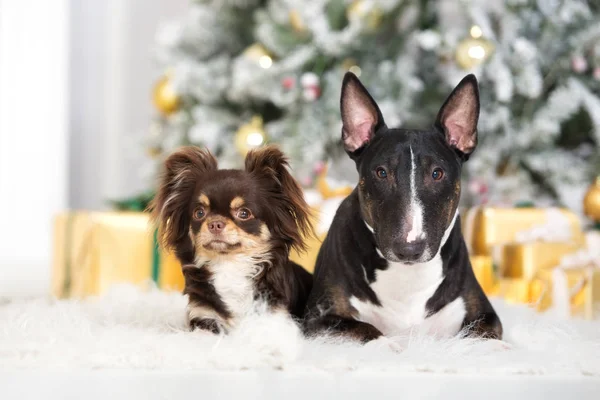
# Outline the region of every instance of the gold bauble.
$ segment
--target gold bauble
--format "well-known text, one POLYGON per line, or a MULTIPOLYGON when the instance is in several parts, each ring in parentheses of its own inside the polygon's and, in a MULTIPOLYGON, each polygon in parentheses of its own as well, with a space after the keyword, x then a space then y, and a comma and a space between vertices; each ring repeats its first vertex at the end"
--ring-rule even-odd
POLYGON ((303 33, 306 31, 306 27, 299 12, 294 9, 289 11, 289 20, 290 24, 295 32, 299 33, 303 33))
POLYGON ((235 146, 241 155, 245 156, 249 150, 260 147, 262 145, 266 142, 267 136, 263 126, 262 116, 254 116, 249 123, 242 125, 235 134, 235 146))
POLYGON ((600 224, 600 176, 598 176, 593 184, 589 188, 586 194, 583 201, 584 211, 585 215, 595 222, 600 224))
POLYGON ((261 67, 265 69, 270 68, 273 62, 272 56, 264 46, 258 43, 255 43, 244 50, 243 54, 247 59, 252 61, 261 67))
POLYGON ((164 75, 155 85, 153 91, 153 101, 155 106, 162 114, 166 116, 170 115, 179 109, 180 103, 180 99, 173 87, 168 75, 164 75))
POLYGON ((350 186, 345 186, 334 188, 332 188, 326 180, 328 168, 326 165, 318 175, 316 181, 316 187, 319 192, 324 199, 339 197, 345 197, 351 194, 354 189, 350 186))
POLYGON ((362 71, 360 67, 357 64, 356 60, 355 60, 351 58, 347 58, 342 61, 342 67, 345 71, 349 71, 353 73, 358 77, 360 77, 362 71))
POLYGON ((457 64, 462 68, 466 70, 469 70, 489 59, 494 50, 494 46, 492 42, 484 38, 480 37, 475 38, 471 36, 462 40, 457 46, 455 56, 457 64))
POLYGON ((364 0, 354 0, 349 6, 346 11, 347 19, 351 21, 356 20, 363 20, 368 31, 373 31, 377 29, 381 24, 382 19, 384 14, 383 14, 382 10, 375 6, 371 5, 364 0))
POLYGON ((155 159, 159 157, 162 153, 162 148, 159 146, 151 146, 147 148, 147 153, 150 158, 155 159))

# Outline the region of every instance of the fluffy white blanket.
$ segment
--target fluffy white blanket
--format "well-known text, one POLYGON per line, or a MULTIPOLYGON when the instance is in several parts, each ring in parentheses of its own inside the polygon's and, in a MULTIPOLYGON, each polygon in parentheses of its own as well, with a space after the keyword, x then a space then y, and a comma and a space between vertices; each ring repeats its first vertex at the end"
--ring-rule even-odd
POLYGON ((90 370, 118 368, 170 371, 273 369, 288 371, 389 373, 409 374, 419 372, 454 374, 518 375, 587 376, 600 377, 600 321, 561 320, 549 314, 539 314, 523 306, 509 305, 498 299, 492 301, 504 324, 506 340, 512 348, 507 349, 493 342, 468 339, 435 340, 416 333, 402 340, 404 351, 396 352, 384 343, 362 346, 351 343, 332 343, 325 340, 305 340, 293 322, 280 315, 257 314, 250 317, 229 336, 221 337, 201 332, 188 332, 184 327, 185 298, 179 294, 162 292, 155 289, 143 290, 130 286, 120 286, 104 296, 83 301, 61 301, 45 298, 22 300, 0 299, 0 371, 39 370, 90 370))

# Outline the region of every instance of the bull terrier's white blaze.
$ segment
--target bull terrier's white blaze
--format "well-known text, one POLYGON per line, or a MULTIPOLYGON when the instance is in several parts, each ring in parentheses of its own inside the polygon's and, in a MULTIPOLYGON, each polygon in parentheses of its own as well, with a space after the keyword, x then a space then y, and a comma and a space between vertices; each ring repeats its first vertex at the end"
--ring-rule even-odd
POLYGON ((412 218, 412 222, 411 229, 408 233, 406 239, 407 243, 411 243, 418 239, 424 239, 423 224, 423 207, 417 195, 416 182, 416 170, 417 168, 413 151, 411 145, 410 149, 411 157, 410 192, 410 197, 411 201, 409 214, 412 218))

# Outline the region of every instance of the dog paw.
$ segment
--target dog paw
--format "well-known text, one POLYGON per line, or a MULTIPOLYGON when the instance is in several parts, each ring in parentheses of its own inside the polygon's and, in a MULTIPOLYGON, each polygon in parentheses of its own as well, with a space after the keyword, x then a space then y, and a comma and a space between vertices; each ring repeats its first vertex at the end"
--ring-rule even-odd
POLYGON ((366 343, 365 346, 366 348, 383 349, 388 349, 394 352, 399 353, 403 351, 403 347, 395 341, 389 338, 384 336, 380 336, 379 338, 373 340, 366 343))
POLYGON ((218 335, 224 332, 224 328, 221 323, 213 319, 205 319, 207 318, 201 319, 195 318, 189 321, 190 331, 197 331, 195 330, 212 333, 218 335))

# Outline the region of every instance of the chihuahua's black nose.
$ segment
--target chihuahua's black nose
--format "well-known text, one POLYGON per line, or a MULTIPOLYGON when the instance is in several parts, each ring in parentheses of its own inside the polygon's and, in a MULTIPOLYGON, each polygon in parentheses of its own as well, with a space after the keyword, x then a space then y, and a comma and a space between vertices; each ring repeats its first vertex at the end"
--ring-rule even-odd
POLYGON ((393 250, 396 256, 401 260, 413 261, 419 259, 423 254, 425 250, 426 244, 425 240, 417 240, 409 243, 407 242, 394 243, 393 250))
POLYGON ((208 223, 208 228, 210 232, 210 233, 215 234, 221 233, 223 230, 225 226, 225 223, 222 221, 217 221, 219 220, 215 221, 212 221, 208 223))

